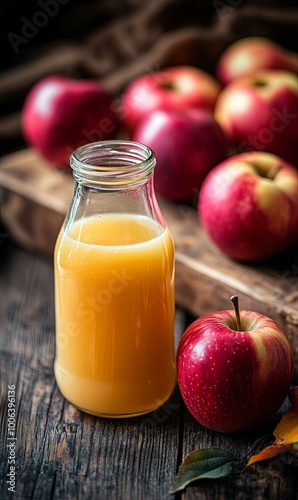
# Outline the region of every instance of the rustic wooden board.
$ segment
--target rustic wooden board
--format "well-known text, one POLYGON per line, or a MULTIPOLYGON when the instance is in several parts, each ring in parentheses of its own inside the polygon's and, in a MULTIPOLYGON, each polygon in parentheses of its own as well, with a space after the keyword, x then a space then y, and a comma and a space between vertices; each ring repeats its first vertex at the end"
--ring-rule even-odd
POLYGON ((13 498, 6 483, 9 466, 8 461, 10 454, 7 445, 8 406, 7 397, 8 386, 15 385, 15 436, 16 498, 40 500, 63 499, 89 499, 116 500, 120 499, 171 500, 168 491, 175 477, 179 444, 180 410, 180 397, 177 389, 164 406, 149 414, 141 417, 124 419, 101 419, 82 413, 64 399, 56 385, 53 372, 54 341, 53 265, 46 259, 39 258, 15 248, 7 256, 0 259, 0 309, 1 313, 0 340, 1 373, 0 382, 0 421, 1 433, 0 458, 0 499, 13 498))
MULTIPOLYGON (((127 419, 105 419, 93 417, 81 412, 63 398, 54 380, 53 367, 55 335, 54 330, 53 268, 51 261, 7 244, 2 250, 0 261, 0 425, 1 431, 0 454, 0 499, 4 500, 13 498, 39 500, 176 500, 215 499, 220 500, 237 499, 242 500, 270 498, 276 500, 297 500, 297 459, 289 455, 277 457, 269 462, 260 463, 244 471, 245 456, 257 439, 271 434, 276 421, 256 430, 228 435, 210 431, 197 423, 186 410, 177 389, 165 405, 152 413, 140 417, 127 419), (204 447, 215 447, 230 451, 242 460, 231 476, 215 480, 201 480, 187 488, 184 494, 169 495, 178 467, 187 453, 204 447), (7 385, 15 385, 16 486, 14 495, 8 491, 7 478, 9 453, 7 436, 8 418, 7 385)), ((182 311, 176 311, 176 332, 178 340, 185 325, 182 311)))
MULTIPOLYGON (((196 316, 217 310, 230 308, 229 298, 233 294, 239 294, 242 309, 257 310, 271 317, 284 327, 293 347, 297 378, 298 369, 298 246, 294 247, 279 257, 263 265, 247 265, 238 263, 224 256, 211 244, 199 223, 196 211, 186 204, 175 204, 159 199, 160 205, 172 233, 176 247, 176 300, 178 305, 196 316)), ((72 177, 67 173, 53 169, 32 150, 28 149, 2 158, 0 169, 1 216, 9 234, 25 246, 35 251, 52 254, 54 242, 72 197, 73 187, 72 177)))
MULTIPOLYGON (((259 467, 250 467, 244 470, 245 457, 250 456, 257 440, 266 436, 269 437, 278 422, 277 418, 262 428, 248 432, 225 434, 206 430, 195 421, 186 410, 184 418, 182 457, 200 448, 216 448, 231 452, 240 459, 240 463, 235 465, 234 474, 218 481, 209 481, 206 488, 204 484, 189 487, 183 496, 183 500, 198 500, 223 499, 228 500, 233 499, 237 500, 264 499, 290 499, 297 494, 297 488, 293 483, 294 476, 293 469, 290 465, 295 463, 295 458, 290 457, 291 462, 285 462, 276 460, 265 462, 259 467)), ((265 439, 255 448, 256 452, 264 448, 270 441, 265 439)), ((280 420, 281 414, 277 416, 280 420)))

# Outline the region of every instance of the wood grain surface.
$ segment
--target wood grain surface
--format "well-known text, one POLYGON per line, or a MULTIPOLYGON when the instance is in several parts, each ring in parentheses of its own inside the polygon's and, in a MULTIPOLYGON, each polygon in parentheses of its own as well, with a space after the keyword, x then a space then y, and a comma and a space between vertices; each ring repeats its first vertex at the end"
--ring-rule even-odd
MULTIPOLYGON (((195 316, 201 315, 217 310, 231 308, 230 295, 238 294, 241 308, 258 311, 277 321, 285 330, 290 340, 294 354, 296 380, 298 376, 298 245, 276 258, 259 265, 245 265, 232 260, 222 254, 210 243, 199 222, 195 209, 191 206, 183 203, 175 204, 159 198, 160 206, 174 238, 176 249, 176 300, 178 305, 195 316)), ((69 172, 58 171, 50 166, 31 149, 26 149, 2 158, 0 165, 1 216, 9 234, 20 243, 31 250, 51 255, 55 241, 70 202, 73 190, 73 181, 69 172)))
MULTIPOLYGON (((184 493, 169 494, 179 465, 186 454, 198 448, 215 447, 231 451, 241 458, 249 451, 256 439, 271 433, 277 421, 253 432, 228 435, 209 431, 198 424, 190 415, 182 403, 177 388, 167 403, 157 411, 141 417, 119 420, 97 418, 83 414, 66 401, 59 392, 53 376, 54 333, 53 267, 51 258, 38 256, 6 243, 0 246, 0 340, 1 374, 0 383, 1 393, 0 498, 4 500, 12 498, 42 500, 169 500, 218 499, 261 500, 265 498, 277 500, 294 500, 298 498, 298 462, 294 458, 286 456, 274 459, 270 462, 255 465, 243 472, 243 460, 232 476, 216 480, 202 480, 188 487, 184 493), (16 413, 16 485, 15 494, 8 491, 7 479, 9 451, 7 447, 8 403, 7 397, 8 385, 15 385, 16 413)), ((176 345, 187 320, 178 308, 176 316, 176 345)))

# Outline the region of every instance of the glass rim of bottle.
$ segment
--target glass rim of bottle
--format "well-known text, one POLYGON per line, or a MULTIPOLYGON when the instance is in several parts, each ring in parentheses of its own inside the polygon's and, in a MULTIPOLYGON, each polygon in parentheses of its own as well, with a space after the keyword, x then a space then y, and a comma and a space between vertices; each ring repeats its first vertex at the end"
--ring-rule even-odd
POLYGON ((124 185, 137 183, 145 181, 151 177, 156 163, 156 158, 154 153, 147 145, 133 141, 132 140, 110 140, 88 143, 74 150, 70 157, 70 165, 72 169, 74 177, 78 182, 109 187, 120 187, 124 185))

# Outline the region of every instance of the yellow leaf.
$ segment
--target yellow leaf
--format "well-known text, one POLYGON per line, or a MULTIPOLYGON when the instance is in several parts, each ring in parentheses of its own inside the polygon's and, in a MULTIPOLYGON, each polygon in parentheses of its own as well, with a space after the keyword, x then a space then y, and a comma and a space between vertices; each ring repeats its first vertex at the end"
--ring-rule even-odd
POLYGON ((254 463, 272 458, 278 455, 283 452, 288 451, 288 449, 283 445, 272 445, 267 447, 257 454, 250 457, 250 458, 246 466, 248 467, 254 463))
POLYGON ((290 390, 289 396, 292 406, 287 412, 285 412, 280 421, 274 431, 274 435, 276 439, 275 444, 278 445, 282 445, 284 442, 289 443, 293 443, 298 442, 298 386, 296 386, 290 390))

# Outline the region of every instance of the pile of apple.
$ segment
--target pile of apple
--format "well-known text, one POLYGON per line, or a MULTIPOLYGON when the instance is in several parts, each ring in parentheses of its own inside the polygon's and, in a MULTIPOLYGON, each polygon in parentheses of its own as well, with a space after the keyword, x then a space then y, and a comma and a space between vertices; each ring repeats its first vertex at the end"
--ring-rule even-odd
POLYGON ((54 166, 58 168, 69 167, 69 157, 75 149, 87 143, 103 140, 114 139, 119 127, 118 117, 113 108, 113 97, 98 80, 75 80, 67 77, 56 75, 51 75, 40 79, 30 90, 25 100, 22 111, 22 127, 24 136, 28 143, 32 146, 46 159, 54 166))
POLYGON ((253 37, 240 40, 227 48, 218 61, 216 69, 217 79, 196 68, 182 66, 169 68, 140 77, 129 85, 123 96, 123 114, 127 128, 132 139, 146 144, 156 152, 157 166, 155 170, 155 189, 164 197, 179 202, 198 198, 199 217, 206 232, 219 249, 232 258, 248 262, 265 260, 282 252, 298 240, 298 73, 298 56, 287 51, 267 39, 253 37))
POLYGON ((197 68, 188 66, 173 67, 151 72, 137 78, 124 89, 119 108, 119 99, 114 96, 97 80, 75 80, 60 76, 51 76, 41 79, 30 91, 23 106, 22 121, 24 135, 28 142, 56 166, 69 166, 69 157, 73 150, 85 143, 117 138, 124 131, 131 139, 148 145, 156 153, 155 188, 158 193, 175 202, 191 201, 198 204, 199 217, 206 232, 218 248, 232 258, 249 262, 264 260, 277 255, 298 240, 298 84, 297 80, 298 57, 267 39, 251 37, 240 40, 226 49, 217 62, 216 78, 197 68))
MULTIPOLYGON (((74 80, 59 76, 50 76, 41 80, 30 91, 24 104, 22 119, 24 135, 28 142, 54 165, 68 167, 71 152, 85 143, 116 138, 124 130, 131 139, 148 145, 156 153, 155 188, 158 193, 176 202, 198 200, 198 213, 204 228, 217 247, 234 259, 250 262, 263 260, 282 252, 298 240, 298 57, 262 37, 239 40, 224 52, 217 63, 216 78, 197 68, 186 66, 168 68, 138 77, 124 90, 120 110, 119 101, 106 90, 99 80, 74 80)), ((233 296, 234 310, 222 311, 198 318, 185 332, 180 341, 177 353, 177 377, 182 396, 189 411, 204 427, 223 432, 239 431, 261 425, 273 416, 287 395, 293 375, 293 355, 285 332, 271 319, 253 311, 240 311, 233 296)))

